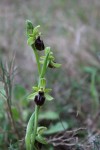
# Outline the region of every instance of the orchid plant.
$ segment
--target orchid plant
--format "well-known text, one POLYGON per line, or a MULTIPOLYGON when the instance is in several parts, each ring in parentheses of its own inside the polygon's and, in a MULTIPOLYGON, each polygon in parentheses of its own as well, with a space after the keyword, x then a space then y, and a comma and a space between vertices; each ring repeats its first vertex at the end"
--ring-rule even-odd
POLYGON ((26 26, 27 42, 29 46, 31 46, 35 55, 36 60, 37 64, 38 71, 39 77, 37 86, 33 86, 33 91, 28 97, 28 99, 34 100, 35 104, 35 110, 32 114, 28 122, 26 132, 25 138, 26 150, 37 150, 37 148, 36 143, 47 144, 46 138, 43 135, 43 134, 47 128, 43 126, 38 126, 38 118, 40 110, 40 108, 44 105, 45 101, 49 101, 53 100, 53 97, 49 94, 51 91, 51 89, 47 88, 46 87, 46 79, 45 77, 48 67, 51 68, 58 68, 62 65, 57 63, 56 64, 55 58, 52 51, 50 47, 45 47, 44 44, 43 40, 41 40, 41 33, 39 30, 40 26, 33 27, 33 25, 31 21, 27 20, 26 22, 26 26), (40 56, 39 53, 42 53, 40 52, 44 50, 44 56, 40 56))

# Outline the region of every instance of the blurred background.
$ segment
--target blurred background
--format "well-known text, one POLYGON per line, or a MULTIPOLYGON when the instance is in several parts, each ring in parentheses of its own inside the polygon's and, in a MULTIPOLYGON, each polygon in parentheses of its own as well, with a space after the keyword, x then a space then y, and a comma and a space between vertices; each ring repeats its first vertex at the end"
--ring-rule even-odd
MULTIPOLYGON (((57 134, 60 130, 62 133, 65 128, 68 130, 72 130, 76 128, 84 127, 87 128, 87 133, 81 136, 81 140, 79 137, 79 143, 85 139, 90 135, 95 137, 99 131, 100 124, 99 117, 100 112, 99 108, 100 88, 100 0, 31 0, 0 0, 0 61, 2 61, 4 65, 3 68, 1 64, 0 74, 2 79, 3 70, 4 72, 9 71, 9 65, 14 60, 14 68, 17 68, 16 75, 14 75, 14 80, 12 88, 12 93, 11 108, 15 124, 18 131, 21 130, 19 133, 19 143, 13 133, 9 119, 7 116, 8 109, 6 107, 6 103, 3 99, 3 96, 0 97, 0 150, 5 149, 14 150, 25 149, 23 142, 24 137, 25 133, 26 125, 32 112, 34 111, 34 102, 27 100, 27 96, 32 92, 32 86, 36 84, 38 80, 37 75, 37 69, 34 55, 32 50, 27 44, 26 31, 25 26, 25 22, 27 19, 32 21, 34 26, 41 25, 42 39, 44 40, 45 46, 50 46, 53 51, 57 61, 63 65, 60 69, 48 69, 47 76, 46 74, 48 87, 52 88, 52 94, 54 98, 55 98, 53 102, 46 103, 44 107, 42 108, 40 118, 40 124, 48 126, 49 130, 47 134, 49 140, 49 135, 57 134), (48 112, 46 116, 45 112, 48 112)), ((57 150, 55 149, 64 150, 70 150, 70 146, 67 147, 66 144, 58 145, 53 145, 51 140, 50 145, 45 149, 52 150, 57 150)), ((7 94, 4 87, 5 83, 1 80, 0 84, 1 94, 7 94)), ((84 144, 85 149, 90 149, 94 148, 93 143, 91 146, 91 140, 89 137, 89 147, 87 148, 87 143, 84 144)), ((75 144, 73 149, 78 150, 75 144)))

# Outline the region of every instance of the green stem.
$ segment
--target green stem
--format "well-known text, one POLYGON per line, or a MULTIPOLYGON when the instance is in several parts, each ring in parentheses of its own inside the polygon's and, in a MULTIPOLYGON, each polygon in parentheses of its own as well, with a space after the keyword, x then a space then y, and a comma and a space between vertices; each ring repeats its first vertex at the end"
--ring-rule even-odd
POLYGON ((41 84, 40 80, 42 79, 40 78, 44 78, 46 72, 48 60, 48 58, 50 51, 46 54, 46 55, 43 66, 41 70, 40 76, 39 79, 38 87, 41 87, 40 83, 41 84))
POLYGON ((47 65, 48 61, 48 57, 50 52, 50 50, 46 55, 43 66, 41 71, 40 78, 43 78, 46 72, 47 65))
POLYGON ((32 48, 34 52, 37 64, 38 70, 39 76, 41 72, 41 69, 39 59, 37 51, 34 45, 33 44, 32 48))
MULTIPOLYGON (((39 108, 41 107, 36 105, 35 108, 35 116, 34 117, 36 118, 32 119, 31 118, 31 122, 30 120, 28 124, 29 130, 28 135, 27 133, 25 140, 26 138, 26 144, 27 150, 34 150, 32 149, 36 147, 34 146, 36 137, 38 124, 38 122, 39 108), (32 134, 32 127, 34 123, 34 130, 32 134)), ((38 68, 39 76, 40 77, 38 78, 43 78, 46 72, 48 60, 48 58, 50 51, 48 51, 48 53, 46 55, 42 69, 41 71, 41 69, 38 55, 37 51, 35 47, 36 46, 32 46, 32 48, 34 51, 35 55, 38 68)), ((39 79, 39 83, 38 86, 42 86, 40 84, 40 79, 39 79)))
POLYGON ((35 114, 34 127, 34 132, 31 138, 32 143, 31 147, 32 145, 31 150, 32 150, 32 149, 34 146, 36 136, 38 124, 38 121, 39 109, 41 107, 36 105, 35 108, 35 114))
MULTIPOLYGON (((38 124, 38 121, 39 109, 41 107, 36 105, 35 108, 35 114, 34 127, 34 132, 31 137, 32 144, 31 147, 32 145, 31 150, 32 150, 32 149, 34 146, 36 136, 38 124)), ((48 52, 44 61, 44 63, 41 71, 40 78, 43 78, 45 74, 47 66, 48 56, 49 56, 49 52, 48 52)), ((41 86, 40 83, 39 81, 39 86, 41 86)))

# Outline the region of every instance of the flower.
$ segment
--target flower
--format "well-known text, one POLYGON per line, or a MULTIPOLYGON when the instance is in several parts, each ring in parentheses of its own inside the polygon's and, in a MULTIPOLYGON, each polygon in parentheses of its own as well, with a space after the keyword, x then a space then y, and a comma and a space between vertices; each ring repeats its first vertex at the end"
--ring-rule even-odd
POLYGON ((45 100, 44 92, 43 91, 39 91, 38 93, 39 94, 35 96, 34 100, 36 104, 37 105, 42 106, 44 104, 45 100))
POLYGON ((40 51, 44 50, 45 48, 43 41, 39 38, 41 37, 39 35, 37 39, 36 38, 34 45, 35 43, 35 48, 40 51))

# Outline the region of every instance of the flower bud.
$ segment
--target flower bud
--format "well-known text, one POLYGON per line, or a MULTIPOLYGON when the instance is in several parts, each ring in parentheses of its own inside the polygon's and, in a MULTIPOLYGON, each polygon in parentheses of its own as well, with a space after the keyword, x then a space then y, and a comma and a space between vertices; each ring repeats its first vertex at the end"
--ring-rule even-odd
POLYGON ((30 33, 31 35, 32 33, 34 28, 32 22, 29 20, 27 20, 26 23, 26 30, 28 38, 30 33))
POLYGON ((49 63, 48 66, 50 68, 54 68, 52 64, 49 63))
MULTIPOLYGON (((52 63, 53 62, 49 62, 48 67, 51 68, 55 68, 52 63)), ((55 60, 54 63, 56 63, 55 60)))
POLYGON ((37 50, 41 51, 45 49, 44 43, 43 42, 40 38, 40 36, 38 36, 38 37, 35 41, 35 46, 37 50))

